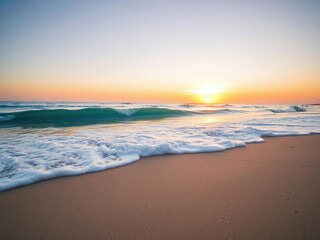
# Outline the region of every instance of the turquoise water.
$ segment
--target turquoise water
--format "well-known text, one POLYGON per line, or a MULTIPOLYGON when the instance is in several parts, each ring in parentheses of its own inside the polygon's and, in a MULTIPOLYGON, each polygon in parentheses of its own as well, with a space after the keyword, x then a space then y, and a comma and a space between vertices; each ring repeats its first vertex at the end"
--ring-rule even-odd
POLYGON ((195 114, 194 112, 176 109, 158 108, 142 108, 122 109, 99 107, 93 108, 86 108, 74 110, 75 109, 56 109, 30 110, 18 112, 14 112, 2 115, 2 119, 7 119, 2 124, 3 128, 11 125, 18 126, 42 127, 51 126, 61 127, 66 126, 74 126, 95 124, 108 123, 113 123, 125 121, 131 121, 163 118, 170 117, 187 116, 185 115, 195 114))

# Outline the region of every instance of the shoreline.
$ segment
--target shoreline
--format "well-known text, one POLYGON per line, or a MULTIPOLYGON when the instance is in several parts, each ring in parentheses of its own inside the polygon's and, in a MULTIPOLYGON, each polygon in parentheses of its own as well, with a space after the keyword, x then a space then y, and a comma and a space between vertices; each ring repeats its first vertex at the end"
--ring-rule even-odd
POLYGON ((81 175, 94 174, 102 171, 112 170, 118 168, 125 167, 129 165, 134 164, 142 160, 143 160, 155 157, 175 156, 176 155, 190 155, 207 154, 218 153, 236 149, 239 148, 247 147, 248 145, 257 144, 261 144, 265 143, 267 139, 280 138, 285 137, 283 138, 292 137, 298 137, 320 135, 320 133, 307 133, 309 134, 304 134, 276 136, 262 136, 260 137, 264 140, 261 142, 255 142, 247 143, 243 146, 237 146, 232 148, 228 148, 224 150, 218 151, 203 152, 187 153, 181 153, 177 154, 173 153, 170 153, 155 155, 144 157, 140 157, 140 159, 127 163, 123 165, 116 166, 104 169, 104 170, 91 171, 79 174, 63 175, 55 177, 51 177, 35 181, 35 182, 28 183, 24 185, 21 185, 0 191, 0 194, 4 192, 10 191, 14 189, 21 188, 31 185, 47 181, 49 181, 60 178, 65 178, 81 176, 81 175))
POLYGON ((6 239, 157 239, 320 239, 320 207, 318 203, 320 193, 320 134, 299 136, 264 137, 265 142, 261 143, 249 144, 245 147, 231 149, 219 152, 154 156, 143 158, 133 164, 113 169, 76 176, 55 178, 5 191, 0 193, 0 234, 6 239))

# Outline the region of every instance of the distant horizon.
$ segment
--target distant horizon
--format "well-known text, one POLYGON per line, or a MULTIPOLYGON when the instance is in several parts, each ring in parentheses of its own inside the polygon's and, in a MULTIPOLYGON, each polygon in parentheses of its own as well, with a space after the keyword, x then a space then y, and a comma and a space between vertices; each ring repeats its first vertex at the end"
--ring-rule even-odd
POLYGON ((167 103, 161 102, 137 102, 117 101, 66 101, 60 100, 62 101, 46 100, 0 100, 0 102, 16 102, 37 103, 100 103, 121 104, 129 104, 127 105, 134 104, 174 104, 172 105, 179 104, 186 104, 207 105, 226 105, 230 104, 241 105, 320 105, 320 102, 302 103, 303 102, 297 103, 299 102, 283 103, 244 103, 238 102, 240 103, 224 102, 213 103, 195 102, 181 102, 171 103, 165 102, 167 103))

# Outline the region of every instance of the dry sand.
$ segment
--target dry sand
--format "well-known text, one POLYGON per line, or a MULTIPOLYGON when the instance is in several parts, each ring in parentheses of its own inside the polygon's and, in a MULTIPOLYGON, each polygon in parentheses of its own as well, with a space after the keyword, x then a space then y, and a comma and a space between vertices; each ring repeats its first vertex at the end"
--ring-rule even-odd
POLYGON ((267 138, 264 144, 251 144, 246 147, 217 153, 157 156, 144 159, 131 165, 111 170, 74 177, 59 178, 0 193, 0 239, 163 239, 316 239, 320 239, 320 134, 311 136, 267 138))

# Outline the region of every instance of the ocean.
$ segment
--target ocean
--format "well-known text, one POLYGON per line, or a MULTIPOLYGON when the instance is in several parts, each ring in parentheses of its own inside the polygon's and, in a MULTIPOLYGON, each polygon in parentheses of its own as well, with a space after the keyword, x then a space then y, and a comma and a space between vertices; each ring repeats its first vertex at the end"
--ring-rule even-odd
POLYGON ((33 102, 0 102, 0 191, 2 191, 48 179, 64 176, 76 175, 123 166, 137 161, 143 157, 166 154, 175 154, 209 152, 222 151, 237 147, 243 147, 249 143, 264 142, 263 137, 274 136, 306 135, 320 133, 320 105, 255 105, 223 104, 155 104, 116 103, 33 102))

